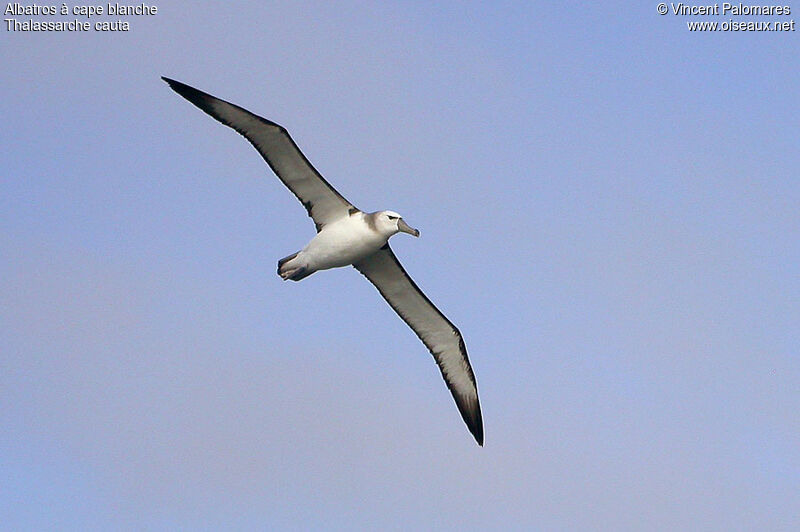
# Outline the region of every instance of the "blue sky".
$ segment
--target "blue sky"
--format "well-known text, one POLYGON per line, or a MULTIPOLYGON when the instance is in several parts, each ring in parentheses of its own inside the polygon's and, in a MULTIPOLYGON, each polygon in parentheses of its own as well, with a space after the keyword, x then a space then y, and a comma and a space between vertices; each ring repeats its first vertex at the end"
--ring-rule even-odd
POLYGON ((685 17, 659 16, 654 3, 493 3, 248 3, 163 1, 153 17, 129 17, 130 32, 52 34, 3 31, 0 146, 5 169, 0 180, 0 513, 9 529, 392 529, 660 530, 797 530, 800 526, 800 265, 800 98, 798 33, 688 32, 685 17), (363 210, 395 209, 423 233, 419 240, 398 235, 392 246, 418 284, 463 331, 477 378, 485 420, 486 446, 478 448, 467 431, 429 354, 368 283, 352 268, 323 272, 298 283, 283 283, 275 273, 276 260, 301 248, 314 233, 312 222, 247 143, 176 95, 159 78, 167 75, 250 109, 287 127, 310 160, 344 196, 363 210))

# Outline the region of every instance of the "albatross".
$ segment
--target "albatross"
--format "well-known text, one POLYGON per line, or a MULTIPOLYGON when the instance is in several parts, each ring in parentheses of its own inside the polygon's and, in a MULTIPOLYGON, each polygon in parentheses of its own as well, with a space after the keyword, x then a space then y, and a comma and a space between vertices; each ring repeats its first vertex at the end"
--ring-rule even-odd
POLYGON ((235 105, 177 81, 161 77, 174 91, 221 123, 235 130, 251 143, 282 182, 301 202, 314 222, 317 233, 304 248, 278 261, 278 273, 283 280, 299 281, 320 270, 352 265, 371 282, 394 310, 410 327, 432 354, 453 397, 463 420, 479 445, 483 445, 483 424, 476 382, 462 335, 456 327, 425 295, 407 273, 389 246, 388 239, 401 231, 419 238, 420 232, 408 225, 400 214, 389 210, 366 213, 355 207, 330 185, 306 158, 285 128, 235 105))

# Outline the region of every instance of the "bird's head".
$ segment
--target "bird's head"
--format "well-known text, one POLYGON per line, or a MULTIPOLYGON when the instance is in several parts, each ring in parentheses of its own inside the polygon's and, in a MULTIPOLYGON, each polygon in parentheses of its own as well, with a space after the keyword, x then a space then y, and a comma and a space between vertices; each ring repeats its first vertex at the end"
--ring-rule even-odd
POLYGON ((401 215, 393 211, 382 211, 374 214, 377 229, 381 232, 390 236, 400 232, 404 232, 419 238, 420 231, 409 226, 403 219, 401 215))

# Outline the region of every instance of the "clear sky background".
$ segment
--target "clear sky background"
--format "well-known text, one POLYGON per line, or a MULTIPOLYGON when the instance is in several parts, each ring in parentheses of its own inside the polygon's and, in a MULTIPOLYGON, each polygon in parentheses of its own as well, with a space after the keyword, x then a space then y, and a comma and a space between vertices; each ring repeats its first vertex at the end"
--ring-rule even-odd
POLYGON ((800 17, 800 3, 787 18, 659 16, 655 2, 465 3, 159 2, 156 17, 122 17, 132 25, 126 33, 2 33, 0 230, 0 528, 18 530, 389 529, 664 530, 799 530, 800 521, 800 33, 688 32, 686 20, 789 20, 800 17), (285 125, 312 162, 343 195, 363 210, 395 209, 422 232, 420 240, 399 234, 392 246, 420 287, 462 329, 478 381, 487 436, 484 449, 474 444, 427 350, 360 275, 350 268, 316 274, 299 283, 280 281, 275 261, 301 248, 314 233, 313 224, 248 143, 169 90, 160 75, 183 81, 285 125))

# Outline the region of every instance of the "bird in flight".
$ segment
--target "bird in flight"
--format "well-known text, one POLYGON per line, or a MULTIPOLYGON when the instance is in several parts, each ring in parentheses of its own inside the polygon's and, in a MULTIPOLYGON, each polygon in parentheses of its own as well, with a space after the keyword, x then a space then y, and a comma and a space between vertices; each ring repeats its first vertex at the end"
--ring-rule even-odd
POLYGON ((355 207, 330 185, 306 158, 285 128, 237 106, 177 81, 161 77, 174 91, 221 123, 234 129, 251 143, 282 182, 301 202, 314 222, 317 233, 304 248, 278 260, 278 273, 283 280, 299 281, 320 270, 352 265, 371 282, 394 310, 410 327, 432 354, 453 397, 463 419, 479 445, 483 445, 483 424, 476 382, 461 333, 432 303, 409 276, 389 246, 388 239, 400 231, 418 237, 419 231, 409 226, 398 213, 391 211, 364 212, 355 207))

